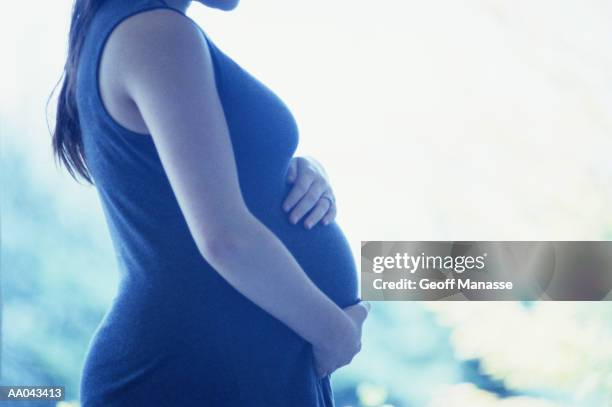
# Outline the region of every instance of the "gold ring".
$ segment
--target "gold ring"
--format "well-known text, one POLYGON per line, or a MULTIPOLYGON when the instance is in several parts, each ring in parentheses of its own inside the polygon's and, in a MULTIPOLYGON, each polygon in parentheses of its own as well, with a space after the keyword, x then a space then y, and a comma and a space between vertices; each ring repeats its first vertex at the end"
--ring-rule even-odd
POLYGON ((330 206, 333 206, 335 202, 334 203, 334 199, 331 196, 327 195, 323 195, 322 194, 321 199, 326 199, 330 202, 330 206))

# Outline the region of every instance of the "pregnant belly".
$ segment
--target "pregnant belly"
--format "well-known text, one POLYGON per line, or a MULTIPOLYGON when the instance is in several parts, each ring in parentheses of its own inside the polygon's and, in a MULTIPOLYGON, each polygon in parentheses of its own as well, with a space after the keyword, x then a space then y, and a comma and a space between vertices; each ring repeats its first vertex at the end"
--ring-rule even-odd
POLYGON ((268 205, 262 205, 259 210, 253 207, 253 212, 285 245, 295 258, 312 281, 341 308, 358 302, 359 298, 357 272, 355 261, 351 248, 341 228, 336 221, 328 225, 318 224, 310 230, 305 229, 302 222, 295 225, 290 223, 288 214, 281 209, 282 202, 289 192, 290 186, 285 186, 281 192, 268 201, 268 205))
POLYGON ((342 231, 337 223, 334 222, 326 226, 320 225, 310 230, 305 230, 302 225, 290 225, 277 234, 291 252, 313 282, 339 306, 344 307, 358 302, 358 294, 357 273, 355 263, 351 249, 342 231))

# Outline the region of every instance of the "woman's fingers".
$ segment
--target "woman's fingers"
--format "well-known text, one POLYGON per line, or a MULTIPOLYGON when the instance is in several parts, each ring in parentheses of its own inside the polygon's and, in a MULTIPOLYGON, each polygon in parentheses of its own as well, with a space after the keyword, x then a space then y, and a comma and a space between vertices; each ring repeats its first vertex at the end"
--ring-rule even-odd
POLYGON ((311 183, 310 187, 291 211, 290 216, 290 221, 295 224, 307 213, 312 210, 319 200, 321 196, 326 189, 326 184, 320 181, 316 181, 311 183))
POLYGON ((309 190, 315 179, 314 175, 309 173, 303 173, 305 174, 300 174, 296 181, 288 195, 283 204, 283 210, 288 211, 296 205, 305 195, 309 190))
POLYGON ((316 365, 316 373, 319 379, 321 379, 328 375, 332 373, 337 369, 331 366, 322 366, 318 365, 317 367, 316 365))
POLYGON ((337 211, 335 203, 333 193, 329 187, 327 180, 321 169, 313 165, 306 159, 299 157, 294 157, 289 164, 287 172, 287 182, 293 185, 282 206, 284 211, 290 212, 290 220, 293 224, 297 224, 306 214, 310 212, 309 216, 304 221, 304 225, 306 229, 310 229, 320 222, 326 225, 334 221, 337 211), (321 198, 325 192, 325 198, 321 198))
POLYGON ((318 378, 321 378, 325 376, 326 375, 326 371, 325 367, 321 366, 319 363, 315 363, 315 367, 316 373, 318 378))
POLYGON ((306 218, 304 222, 304 226, 308 229, 310 229, 315 225, 328 213, 332 206, 330 200, 326 199, 319 199, 314 208, 306 218))
POLYGON ((329 209, 325 215, 322 219, 322 224, 327 225, 334 221, 335 218, 337 213, 337 209, 334 201, 334 205, 330 205, 329 209))
POLYGON ((290 161, 287 173, 287 182, 289 183, 293 183, 296 181, 297 177, 297 160, 295 157, 290 161))
POLYGON ((340 366, 334 364, 333 360, 335 355, 331 354, 323 354, 315 347, 313 350, 314 364, 316 373, 318 378, 322 378, 332 373, 340 367, 340 366))
POLYGON ((362 324, 368 316, 371 306, 369 302, 365 301, 361 301, 344 309, 354 320, 362 324))
POLYGON ((362 324, 368 316, 370 311, 371 306, 369 302, 367 301, 362 301, 357 304, 362 310, 361 317, 362 315, 362 324))

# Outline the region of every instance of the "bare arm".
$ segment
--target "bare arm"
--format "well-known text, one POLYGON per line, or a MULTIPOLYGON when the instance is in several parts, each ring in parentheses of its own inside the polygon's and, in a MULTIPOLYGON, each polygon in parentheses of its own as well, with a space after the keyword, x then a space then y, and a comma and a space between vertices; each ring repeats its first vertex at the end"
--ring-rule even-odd
POLYGON ((153 139, 165 170, 191 233, 201 253, 225 280, 253 302, 288 326, 307 341, 324 348, 331 344, 337 348, 341 344, 351 351, 358 347, 359 340, 354 321, 314 285, 279 239, 249 212, 241 193, 229 132, 215 84, 213 67, 207 44, 201 32, 185 17, 167 10, 154 10, 133 17, 118 27, 109 40, 105 54, 107 63, 121 68, 120 89, 135 103, 153 139))

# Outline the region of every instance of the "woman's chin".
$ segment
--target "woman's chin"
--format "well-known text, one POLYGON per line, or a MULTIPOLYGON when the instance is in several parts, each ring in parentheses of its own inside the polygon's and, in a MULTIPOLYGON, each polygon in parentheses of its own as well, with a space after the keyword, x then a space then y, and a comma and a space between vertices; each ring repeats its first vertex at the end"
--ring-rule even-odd
POLYGON ((199 0, 201 3, 207 6, 225 11, 230 11, 234 9, 238 6, 240 0, 199 0))

